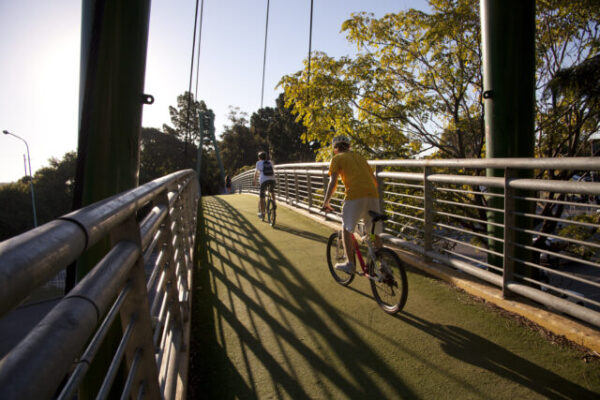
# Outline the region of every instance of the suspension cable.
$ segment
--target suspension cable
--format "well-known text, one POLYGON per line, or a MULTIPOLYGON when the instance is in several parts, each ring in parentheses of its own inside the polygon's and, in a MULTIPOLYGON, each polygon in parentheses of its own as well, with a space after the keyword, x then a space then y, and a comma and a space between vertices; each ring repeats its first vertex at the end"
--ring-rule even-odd
POLYGON ((307 86, 310 82, 311 72, 311 63, 312 41, 313 19, 313 0, 311 0, 310 17, 309 39, 308 61, 308 69, 307 86))
POLYGON ((200 23, 198 33, 198 49, 196 67, 196 78, 195 93, 195 97, 193 97, 197 100, 198 99, 197 95, 198 91, 199 73, 200 54, 201 50, 201 38, 202 34, 203 16, 203 12, 204 0, 202 0, 201 3, 200 19, 200 23))
POLYGON ((267 0, 266 19, 265 30, 264 51, 263 62, 262 77, 261 98, 261 108, 263 108, 264 91, 265 75, 266 61, 267 45, 268 31, 269 9, 270 0, 267 0))
POLYGON ((196 0, 195 11, 194 27, 193 32, 193 41, 191 59, 190 72, 188 94, 188 103, 186 121, 187 119, 186 128, 186 135, 184 141, 184 169, 187 163, 187 142, 190 135, 190 114, 191 100, 192 94, 191 92, 193 76, 193 70, 195 49, 196 33, 198 14, 198 10, 199 0, 196 0))

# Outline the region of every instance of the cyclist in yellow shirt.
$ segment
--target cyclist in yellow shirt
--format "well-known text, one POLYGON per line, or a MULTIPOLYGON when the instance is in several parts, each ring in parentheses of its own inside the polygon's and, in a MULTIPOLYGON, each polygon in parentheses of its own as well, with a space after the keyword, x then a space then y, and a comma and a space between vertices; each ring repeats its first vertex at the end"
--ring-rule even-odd
MULTIPOLYGON (((360 154, 350 151, 350 139, 345 136, 335 136, 332 142, 334 156, 330 163, 329 172, 330 180, 327 189, 322 210, 327 211, 333 211, 330 205, 331 198, 337 186, 338 176, 340 176, 345 187, 345 195, 342 210, 342 227, 344 248, 348 262, 335 264, 335 269, 351 274, 355 271, 354 253, 351 234, 362 217, 369 233, 371 228, 371 220, 368 215, 369 209, 380 213, 380 206, 376 180, 373 171, 366 161, 360 154)), ((381 233, 381 224, 377 224, 376 233, 381 233)), ((376 246, 380 246, 380 238, 376 237, 376 246)))

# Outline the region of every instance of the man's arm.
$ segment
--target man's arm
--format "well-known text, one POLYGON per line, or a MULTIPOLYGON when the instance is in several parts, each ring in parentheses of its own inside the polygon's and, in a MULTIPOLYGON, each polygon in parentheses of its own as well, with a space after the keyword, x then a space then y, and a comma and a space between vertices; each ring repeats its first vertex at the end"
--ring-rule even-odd
POLYGON ((327 211, 332 209, 329 203, 333 194, 334 193, 337 186, 338 178, 338 174, 339 173, 335 172, 331 174, 329 183, 326 192, 322 209, 323 210, 327 211))
POLYGON ((255 186, 257 185, 257 181, 260 174, 260 171, 257 169, 255 169, 255 173, 253 179, 253 185, 255 186))

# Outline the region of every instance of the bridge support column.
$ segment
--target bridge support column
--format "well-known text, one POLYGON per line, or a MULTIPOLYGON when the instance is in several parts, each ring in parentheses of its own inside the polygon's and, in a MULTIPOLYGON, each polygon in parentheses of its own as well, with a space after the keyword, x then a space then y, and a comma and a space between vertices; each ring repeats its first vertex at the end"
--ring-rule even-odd
MULTIPOLYGON (((78 153, 74 193, 73 208, 78 209, 138 185, 139 165, 139 141, 142 117, 142 105, 147 102, 147 96, 143 95, 150 12, 150 0, 91 0, 83 2, 82 15, 81 59, 78 153)), ((112 327, 98 356, 94 361, 81 387, 79 399, 95 398, 114 350, 119 342, 122 328, 117 322, 112 327)), ((68 270, 67 287, 75 285, 75 274, 79 280, 85 276, 110 248, 109 237, 87 250, 77 263, 76 274, 72 265, 68 270)))
MULTIPOLYGON (((481 17, 483 56, 483 96, 485 119, 486 158, 517 157, 533 157, 534 153, 535 64, 535 0, 481 0, 481 17)), ((489 249, 499 253, 503 252, 502 240, 504 235, 502 228, 488 225, 488 235, 501 240, 489 239, 489 249)), ((503 201, 501 197, 491 196, 487 198, 489 207, 503 209, 503 201)), ((488 221, 503 224, 503 213, 491 211, 487 215, 488 221)), ((489 254, 487 259, 489 264, 502 267, 503 261, 500 257, 489 254)), ((502 169, 487 169, 487 176, 503 177, 502 169)), ((527 225, 526 221, 516 221, 516 225, 527 225)), ((525 177, 529 172, 521 172, 518 176, 525 177)), ((501 190, 488 189, 492 192, 501 193, 501 190)), ((525 207, 521 202, 516 206, 525 207)))

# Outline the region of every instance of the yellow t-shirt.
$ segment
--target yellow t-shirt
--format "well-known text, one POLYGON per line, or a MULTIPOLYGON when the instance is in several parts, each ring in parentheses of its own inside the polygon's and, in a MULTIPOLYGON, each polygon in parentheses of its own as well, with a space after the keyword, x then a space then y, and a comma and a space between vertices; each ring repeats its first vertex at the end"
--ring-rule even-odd
POLYGON ((329 176, 336 172, 340 175, 345 188, 345 200, 351 200, 364 197, 371 197, 378 198, 378 191, 373 176, 373 172, 371 168, 363 157, 356 153, 348 151, 335 155, 331 161, 329 169, 329 176))

